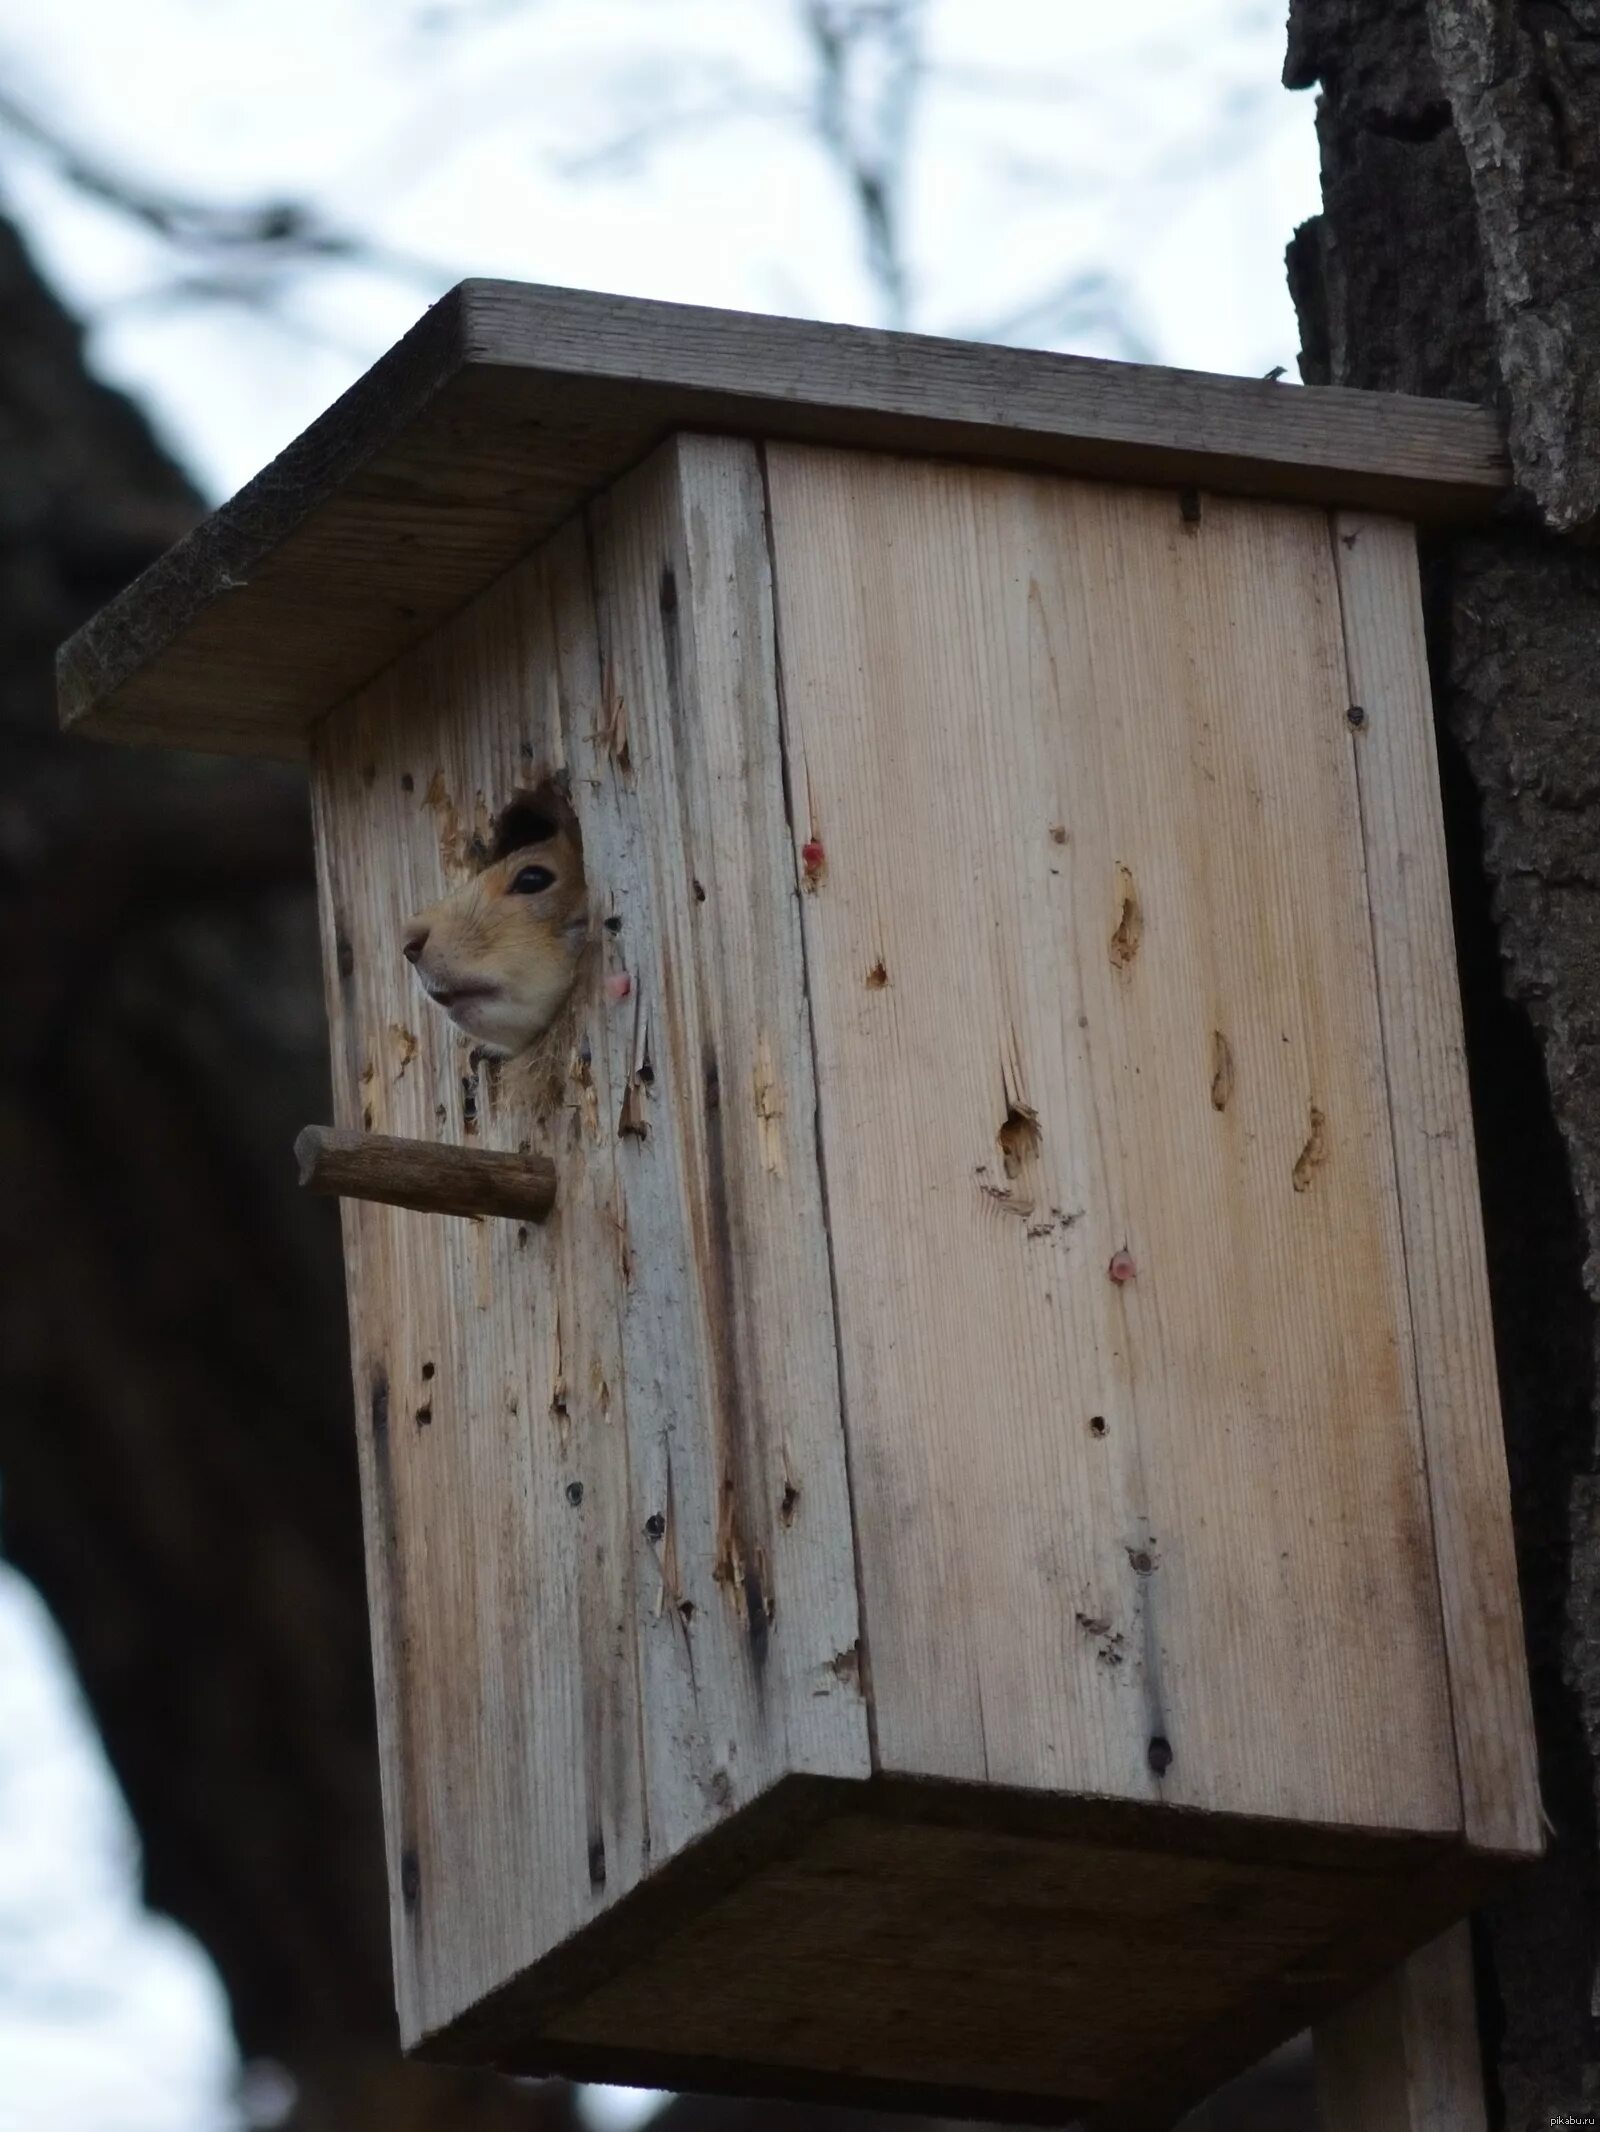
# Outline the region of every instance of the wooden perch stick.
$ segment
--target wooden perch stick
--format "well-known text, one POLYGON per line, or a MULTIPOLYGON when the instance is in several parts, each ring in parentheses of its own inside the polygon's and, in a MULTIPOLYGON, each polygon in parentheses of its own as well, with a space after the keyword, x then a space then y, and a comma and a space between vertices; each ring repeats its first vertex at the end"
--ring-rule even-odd
POLYGON ((556 1197, 556 1167, 545 1157, 492 1150, 471 1150, 380 1134, 308 1125, 297 1136, 294 1148, 301 1186, 315 1194, 351 1197, 419 1211, 468 1217, 497 1216, 526 1222, 543 1223, 556 1197))

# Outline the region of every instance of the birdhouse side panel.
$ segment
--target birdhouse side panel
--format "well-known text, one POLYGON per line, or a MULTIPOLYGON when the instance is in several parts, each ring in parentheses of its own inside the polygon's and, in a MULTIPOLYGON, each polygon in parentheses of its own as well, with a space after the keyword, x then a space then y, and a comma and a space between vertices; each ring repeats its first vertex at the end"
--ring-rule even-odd
POLYGON ((364 1206, 347 1217, 402 2031, 414 2042, 514 1975, 793 1768, 864 1775, 867 1740, 793 863, 785 830, 758 463, 750 447, 721 446, 689 478, 673 446, 327 720, 314 751, 339 1123, 452 1143, 540 1151, 558 1166, 557 1207, 545 1227, 466 1223, 364 1206), (422 999, 399 951, 405 919, 480 866, 506 801, 554 772, 565 780, 583 837, 593 936, 567 1011, 528 1056, 496 1064, 422 999), (382 1431, 372 1419, 378 1381, 390 1387, 382 1431))
POLYGON ((790 772, 816 866, 804 909, 877 1735, 883 1768, 1364 1827, 1450 1831, 1460 1818, 1329 527, 1323 512, 790 446, 768 453, 790 772))
POLYGON ((401 2036, 413 2041, 590 1919, 641 1877, 647 1841, 634 1635, 637 1569, 622 1391, 616 1189, 610 1140, 597 1122, 612 1100, 613 1053, 587 986, 536 1058, 496 1066, 423 998, 400 951, 406 919, 470 876, 505 798, 563 759, 567 734, 596 725, 600 714, 593 608, 580 542, 504 582, 322 725, 313 756, 338 1124, 469 1146, 531 1148, 561 1161, 561 1203, 547 1226, 461 1221, 349 1202, 344 1214, 401 2036))
POLYGON ((1415 533, 1408 523, 1344 512, 1336 518, 1334 544, 1352 701, 1361 711, 1350 738, 1358 780, 1408 1277, 1467 1837, 1484 1851, 1536 1857, 1544 1847, 1536 1748, 1523 1637, 1452 919, 1415 533))

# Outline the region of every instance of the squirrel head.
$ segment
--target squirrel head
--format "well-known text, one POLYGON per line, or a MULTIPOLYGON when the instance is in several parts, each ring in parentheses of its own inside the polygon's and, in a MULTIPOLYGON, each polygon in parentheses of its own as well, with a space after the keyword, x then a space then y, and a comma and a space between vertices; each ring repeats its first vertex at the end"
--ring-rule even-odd
POLYGON ((507 1057, 525 1050, 552 1024, 572 986, 588 932, 586 886, 580 846, 569 806, 549 787, 513 802, 500 818, 489 863, 468 882, 406 922, 402 950, 431 1000, 488 1053, 507 1057))

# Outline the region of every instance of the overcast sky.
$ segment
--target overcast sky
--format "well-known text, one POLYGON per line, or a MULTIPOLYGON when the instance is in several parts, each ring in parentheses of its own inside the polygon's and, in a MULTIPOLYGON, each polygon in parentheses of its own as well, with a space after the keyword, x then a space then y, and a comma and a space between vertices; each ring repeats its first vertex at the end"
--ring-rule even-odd
MULTIPOLYGON (((0 142, 0 181, 57 280, 95 323, 95 360, 139 393, 212 494, 228 493, 310 420, 450 282, 470 272, 851 321, 881 321, 847 200, 799 116, 808 74, 791 0, 59 0, 0 0, 0 85, 111 171, 211 201, 311 200, 331 222, 402 255, 411 272, 330 268, 297 277, 265 308, 186 298, 169 252, 137 225, 67 187, 46 155, 0 142)), ((1079 275, 1103 274, 1121 321, 1017 338, 1248 374, 1294 362, 1295 334, 1280 262, 1289 231, 1317 205, 1311 102, 1280 89, 1283 0, 928 0, 931 62, 913 143, 907 219, 916 326, 932 331, 987 332, 1079 275)))
MULTIPOLYGON (((478 273, 848 321, 884 321, 846 194, 803 122, 808 61, 786 0, 0 0, 0 91, 113 177, 208 203, 304 202, 389 262, 242 279, 233 302, 193 293, 194 263, 65 180, 57 158, 0 130, 0 204, 22 224, 48 274, 90 325, 92 360, 145 404, 171 447, 215 500, 232 491, 298 432, 456 278, 478 273)), ((1311 102, 1280 90, 1283 0, 929 0, 930 62, 913 136, 906 218, 912 321, 921 331, 1010 334, 1023 342, 1251 374, 1294 363, 1296 336, 1281 269, 1285 240, 1318 203, 1311 102)), ((47 1619, 20 1579, 0 1573, 0 2132, 213 2132, 243 2122, 230 2099, 236 2071, 220 1988, 194 1944, 137 1909, 134 1842, 47 1619)), ((276 2095, 257 2081, 255 2121, 270 2121, 276 2095)))

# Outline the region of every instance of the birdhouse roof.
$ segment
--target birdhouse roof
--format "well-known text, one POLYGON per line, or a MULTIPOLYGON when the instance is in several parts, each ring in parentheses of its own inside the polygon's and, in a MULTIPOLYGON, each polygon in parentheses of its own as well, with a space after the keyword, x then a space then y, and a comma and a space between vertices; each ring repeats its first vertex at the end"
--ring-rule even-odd
POLYGON ((674 429, 692 429, 1032 467, 1102 479, 1382 510, 1430 523, 1486 516, 1511 483, 1497 421, 1477 406, 1396 395, 1316 388, 480 279, 461 283, 273 463, 185 537, 61 649, 58 680, 62 723, 107 738, 231 752, 297 756, 312 724, 455 610, 674 429))

